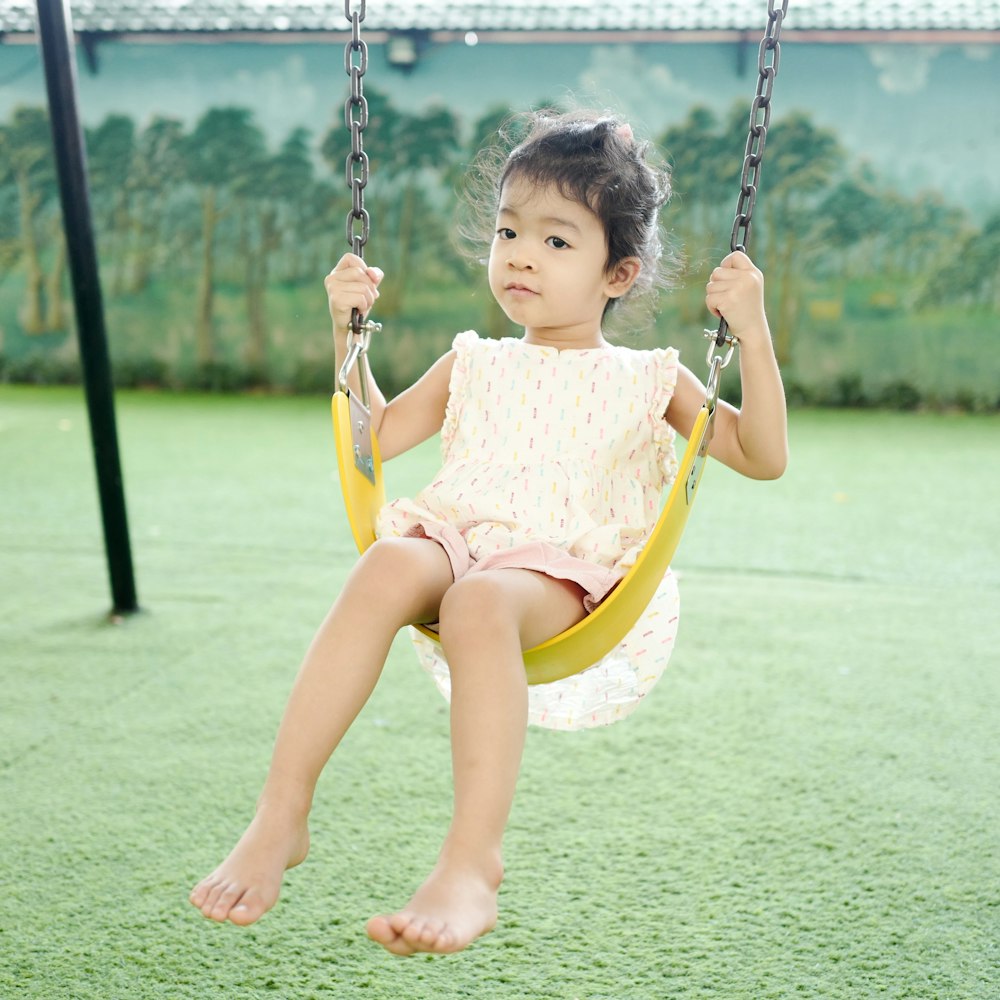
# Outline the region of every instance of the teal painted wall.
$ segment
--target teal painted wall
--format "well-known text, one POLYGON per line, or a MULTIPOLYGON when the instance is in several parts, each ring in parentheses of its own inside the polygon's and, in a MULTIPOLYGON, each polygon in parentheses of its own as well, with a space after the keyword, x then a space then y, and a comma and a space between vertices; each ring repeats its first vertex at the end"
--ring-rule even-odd
MULTIPOLYGON (((784 43, 753 251, 768 276, 769 306, 793 391, 807 398, 955 401, 995 406, 1000 395, 1000 366, 982 346, 997 341, 1000 298, 1000 50, 988 46, 823 45, 784 43)), ((344 61, 340 45, 105 43, 97 76, 80 67, 81 110, 87 129, 113 357, 123 380, 239 385, 251 380, 306 387, 326 385, 330 377, 322 275, 345 247, 342 149, 324 158, 323 142, 343 143, 344 61), (206 255, 206 224, 214 237, 206 255)), ((676 342, 696 370, 701 355, 699 285, 709 264, 726 250, 737 191, 735 179, 719 194, 705 188, 706 163, 691 152, 720 146, 723 172, 738 172, 747 109, 755 86, 756 46, 747 50, 744 71, 734 45, 454 45, 427 49, 413 73, 402 75, 373 45, 366 86, 382 94, 401 131, 380 151, 378 131, 366 137, 377 168, 368 196, 374 222, 369 258, 384 265, 395 290, 381 305, 388 328, 383 360, 401 386, 463 326, 502 331, 480 279, 460 262, 449 240, 456 173, 470 157, 478 119, 502 107, 521 109, 548 99, 617 108, 676 160, 676 201, 669 218, 688 263, 684 286, 665 300, 658 324, 641 342, 676 342), (699 130, 689 115, 698 106, 712 113, 699 130)), ((8 377, 55 376, 73 365, 75 349, 50 167, 44 156, 44 86, 35 48, 0 44, 0 351, 8 377)))

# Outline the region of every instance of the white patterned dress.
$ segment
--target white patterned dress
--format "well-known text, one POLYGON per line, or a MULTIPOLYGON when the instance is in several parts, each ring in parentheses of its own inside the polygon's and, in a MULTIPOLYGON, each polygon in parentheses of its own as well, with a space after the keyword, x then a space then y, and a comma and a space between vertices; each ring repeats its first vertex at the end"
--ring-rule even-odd
MULTIPOLYGON (((432 482, 415 497, 386 504, 378 517, 378 536, 425 536, 440 542, 450 557, 456 580, 466 573, 504 566, 531 569, 578 583, 586 593, 585 603, 591 611, 619 581, 635 559, 657 518, 662 494, 677 473, 673 431, 663 418, 677 382, 677 353, 673 348, 642 351, 612 345, 586 350, 565 350, 528 344, 519 339, 490 340, 468 330, 455 338, 449 400, 441 435, 443 466, 432 482)), ((529 688, 529 722, 550 728, 575 729, 612 723, 628 715, 659 679, 672 652, 680 605, 674 575, 668 572, 647 610, 618 647, 593 666, 567 679, 529 688)), ((419 658, 446 696, 450 694, 448 667, 439 646, 412 629, 419 658)))

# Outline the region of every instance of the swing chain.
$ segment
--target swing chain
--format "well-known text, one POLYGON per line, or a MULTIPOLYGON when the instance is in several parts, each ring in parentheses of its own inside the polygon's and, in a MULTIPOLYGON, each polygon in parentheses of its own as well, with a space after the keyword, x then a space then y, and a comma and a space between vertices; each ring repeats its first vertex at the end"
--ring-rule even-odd
MULTIPOLYGON (((352 25, 351 37, 346 44, 344 58, 345 70, 351 81, 350 92, 344 106, 345 122, 351 134, 351 150, 346 159, 346 181, 352 195, 352 205, 347 217, 347 240, 354 254, 362 258, 370 233, 370 217, 364 205, 364 192, 369 180, 369 157, 364 150, 363 135, 369 120, 369 107, 363 92, 363 80, 368 64, 368 48, 361 36, 361 25, 366 15, 366 0, 359 0, 356 8, 354 0, 344 0, 345 17, 352 25)), ((354 344, 359 351, 352 351, 341 373, 341 383, 346 382, 346 374, 359 359, 363 362, 371 332, 381 330, 380 325, 372 322, 363 323, 360 311, 354 308, 350 324, 354 344)), ((366 377, 362 381, 362 395, 367 397, 366 377)))
MULTIPOLYGON (((788 0, 768 0, 768 22, 758 50, 758 79, 756 93, 751 105, 749 130, 740 182, 740 191, 730 244, 731 251, 745 251, 749 243, 753 211, 759 186, 760 172, 770 115, 773 84, 780 62, 780 36, 783 20, 787 13, 788 0)), ((731 360, 738 340, 730 333, 725 318, 721 318, 716 331, 705 330, 705 336, 712 340, 706 362, 712 367, 716 349, 729 348, 722 357, 720 368, 725 368, 731 360)))
POLYGON ((345 15, 352 25, 352 35, 345 47, 345 70, 351 81, 350 93, 345 103, 345 122, 351 134, 351 151, 346 158, 346 182, 352 193, 352 206, 347 218, 347 240, 356 256, 362 256, 370 231, 370 218, 364 206, 364 191, 369 179, 369 160, 363 146, 363 133, 367 126, 369 114, 368 104, 363 92, 363 79, 368 64, 368 49, 361 37, 360 27, 365 17, 366 0, 361 0, 358 8, 353 10, 353 0, 345 0, 345 15))

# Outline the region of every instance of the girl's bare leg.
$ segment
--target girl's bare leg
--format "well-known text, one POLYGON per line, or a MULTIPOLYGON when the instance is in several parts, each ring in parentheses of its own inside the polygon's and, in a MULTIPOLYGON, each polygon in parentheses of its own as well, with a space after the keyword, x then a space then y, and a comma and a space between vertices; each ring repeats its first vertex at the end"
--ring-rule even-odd
POLYGON ((512 803, 523 748, 527 719, 527 687, 521 652, 578 622, 584 615, 581 588, 527 570, 503 569, 466 576, 447 591, 441 606, 441 640, 449 663, 452 685, 451 729, 454 785, 454 816, 434 870, 402 911, 372 918, 367 925, 368 935, 393 953, 405 955, 418 951, 455 952, 494 927, 497 915, 497 895, 502 877, 502 838, 512 803))
POLYGON ((323 767, 375 687, 394 637, 403 624, 435 620, 444 594, 453 581, 449 560, 439 544, 425 539, 389 539, 377 542, 360 559, 308 649, 294 685, 278 731, 268 775, 252 822, 226 860, 191 891, 190 900, 209 919, 249 925, 276 903, 285 870, 303 861, 308 850, 307 820, 314 789, 323 767))

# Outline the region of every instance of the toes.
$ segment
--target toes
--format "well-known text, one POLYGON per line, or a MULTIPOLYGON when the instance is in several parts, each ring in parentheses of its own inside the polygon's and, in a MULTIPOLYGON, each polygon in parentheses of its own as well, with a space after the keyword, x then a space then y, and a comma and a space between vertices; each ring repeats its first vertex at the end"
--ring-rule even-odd
POLYGON ((232 923, 243 926, 251 924, 258 920, 270 907, 255 888, 246 889, 235 886, 223 893, 216 907, 215 918, 222 920, 228 919, 232 923))
POLYGON ((440 922, 432 919, 413 920, 402 934, 405 940, 416 946, 427 947, 432 945, 441 929, 440 922))
POLYGON ((413 919, 401 934, 403 940, 416 950, 423 951, 439 952, 451 950, 454 943, 453 935, 444 921, 436 918, 413 919))
POLYGON ((465 945, 459 945, 452 931, 445 925, 436 932, 432 943, 427 946, 428 949, 438 953, 449 953, 460 950, 465 945))
POLYGON ((234 907, 242 898, 244 891, 241 887, 233 884, 226 884, 215 898, 206 915, 215 920, 224 921, 229 917, 234 907))
POLYGON ((213 912, 226 886, 225 882, 212 880, 202 885, 202 890, 199 894, 199 902, 196 904, 204 916, 211 918, 213 912))
POLYGON ((425 917, 405 911, 372 918, 367 925, 367 932, 372 939, 394 954, 410 955, 417 951, 435 952, 456 950, 453 936, 444 921, 436 918, 425 917))
POLYGON ((414 952, 414 948, 407 943, 394 928, 394 918, 399 918, 398 913, 390 916, 375 916, 366 924, 366 931, 371 939, 382 946, 391 953, 402 956, 411 956, 414 952))
POLYGON ((243 926, 250 924, 256 921, 264 913, 264 907, 257 905, 251 905, 245 895, 238 903, 231 908, 228 914, 228 918, 232 923, 243 926))
POLYGON ((261 907, 254 907, 248 898, 249 892, 237 884, 223 881, 214 882, 206 880, 192 891, 190 899, 206 918, 221 922, 228 919, 237 924, 248 924, 258 919, 262 912, 261 907))
POLYGON ((463 947, 458 941, 454 933, 444 920, 419 914, 404 910, 391 914, 372 918, 366 926, 369 937, 394 954, 409 955, 418 952, 451 953, 459 950, 463 947))
POLYGON ((389 943, 395 939, 398 935, 391 925, 388 917, 379 915, 370 919, 366 925, 366 931, 368 935, 373 941, 384 945, 389 943))
POLYGON ((210 887, 205 880, 194 887, 189 895, 189 900, 196 908, 201 909, 207 897, 210 887))

